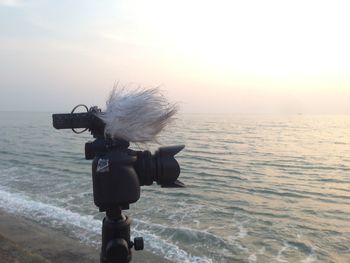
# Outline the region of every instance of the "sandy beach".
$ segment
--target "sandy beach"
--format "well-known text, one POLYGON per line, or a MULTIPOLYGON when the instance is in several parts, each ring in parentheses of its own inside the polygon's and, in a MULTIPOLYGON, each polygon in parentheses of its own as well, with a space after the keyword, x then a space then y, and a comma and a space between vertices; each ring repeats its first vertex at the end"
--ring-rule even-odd
MULTIPOLYGON (((61 233, 15 215, 9 214, 0 209, 0 258, 2 263, 71 263, 75 262, 90 263, 95 263, 99 262, 99 250, 81 243, 78 241, 68 237, 61 233)), ((146 251, 133 251, 133 258, 132 262, 152 262, 169 263, 170 261, 146 251)))

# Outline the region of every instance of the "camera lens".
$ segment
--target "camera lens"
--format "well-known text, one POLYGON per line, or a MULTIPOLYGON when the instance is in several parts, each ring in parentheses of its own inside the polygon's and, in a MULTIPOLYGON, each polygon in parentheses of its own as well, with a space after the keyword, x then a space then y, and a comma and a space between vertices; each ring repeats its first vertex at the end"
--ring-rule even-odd
POLYGON ((174 183, 175 183, 180 173, 180 167, 174 156, 184 148, 184 145, 180 145, 176 146, 163 147, 159 148, 153 156, 149 151, 137 152, 137 160, 134 166, 138 176, 141 185, 151 185, 155 181, 163 187, 175 187, 174 183))

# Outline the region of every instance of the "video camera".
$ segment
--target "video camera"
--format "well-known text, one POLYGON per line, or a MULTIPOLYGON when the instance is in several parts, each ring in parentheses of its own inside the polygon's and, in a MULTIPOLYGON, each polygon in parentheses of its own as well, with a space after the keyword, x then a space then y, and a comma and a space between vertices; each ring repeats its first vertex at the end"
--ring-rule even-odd
POLYGON ((76 129, 80 128, 89 129, 96 140, 85 144, 85 158, 88 160, 93 160, 92 166, 92 170, 94 201, 101 211, 119 206, 127 208, 128 204, 136 202, 140 197, 140 186, 153 184, 154 181, 163 187, 184 187, 184 184, 177 180, 180 173, 180 168, 174 156, 184 148, 184 145, 165 147, 159 148, 153 156, 149 151, 134 151, 128 148, 130 143, 121 139, 116 140, 104 137, 104 122, 97 116, 104 114, 96 107, 92 107, 85 113, 53 114, 53 126, 57 129, 73 129, 76 133, 76 129))

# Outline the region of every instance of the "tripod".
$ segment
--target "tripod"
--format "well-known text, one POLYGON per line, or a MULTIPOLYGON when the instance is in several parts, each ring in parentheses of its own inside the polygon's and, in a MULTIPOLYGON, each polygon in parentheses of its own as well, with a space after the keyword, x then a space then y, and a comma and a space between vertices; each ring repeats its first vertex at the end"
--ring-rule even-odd
POLYGON ((142 237, 138 237, 134 239, 134 243, 130 239, 130 225, 131 221, 129 217, 125 216, 122 212, 121 208, 117 207, 106 211, 106 215, 103 220, 102 229, 102 244, 100 258, 100 263, 125 263, 130 262, 132 257, 131 249, 133 246, 135 250, 142 250, 144 246, 142 237))

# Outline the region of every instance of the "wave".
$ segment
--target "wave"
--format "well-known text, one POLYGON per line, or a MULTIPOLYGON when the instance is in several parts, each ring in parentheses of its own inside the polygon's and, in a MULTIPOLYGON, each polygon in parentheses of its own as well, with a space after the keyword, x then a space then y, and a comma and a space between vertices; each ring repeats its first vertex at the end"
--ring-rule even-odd
MULTIPOLYGON (((18 215, 55 229, 61 230, 70 233, 71 237, 77 238, 82 242, 96 247, 100 245, 100 241, 97 241, 101 230, 101 221, 97 220, 91 215, 84 215, 70 211, 66 209, 37 201, 32 200, 28 197, 18 193, 12 193, 5 189, 0 189, 0 209, 12 214, 18 215)), ((139 236, 143 236, 145 240, 146 250, 149 250, 174 262, 182 262, 187 263, 191 262, 206 263, 210 263, 213 261, 209 258, 192 255, 188 252, 182 249, 177 245, 165 240, 148 230, 140 229, 138 224, 137 228, 132 230, 134 235, 139 236)))

